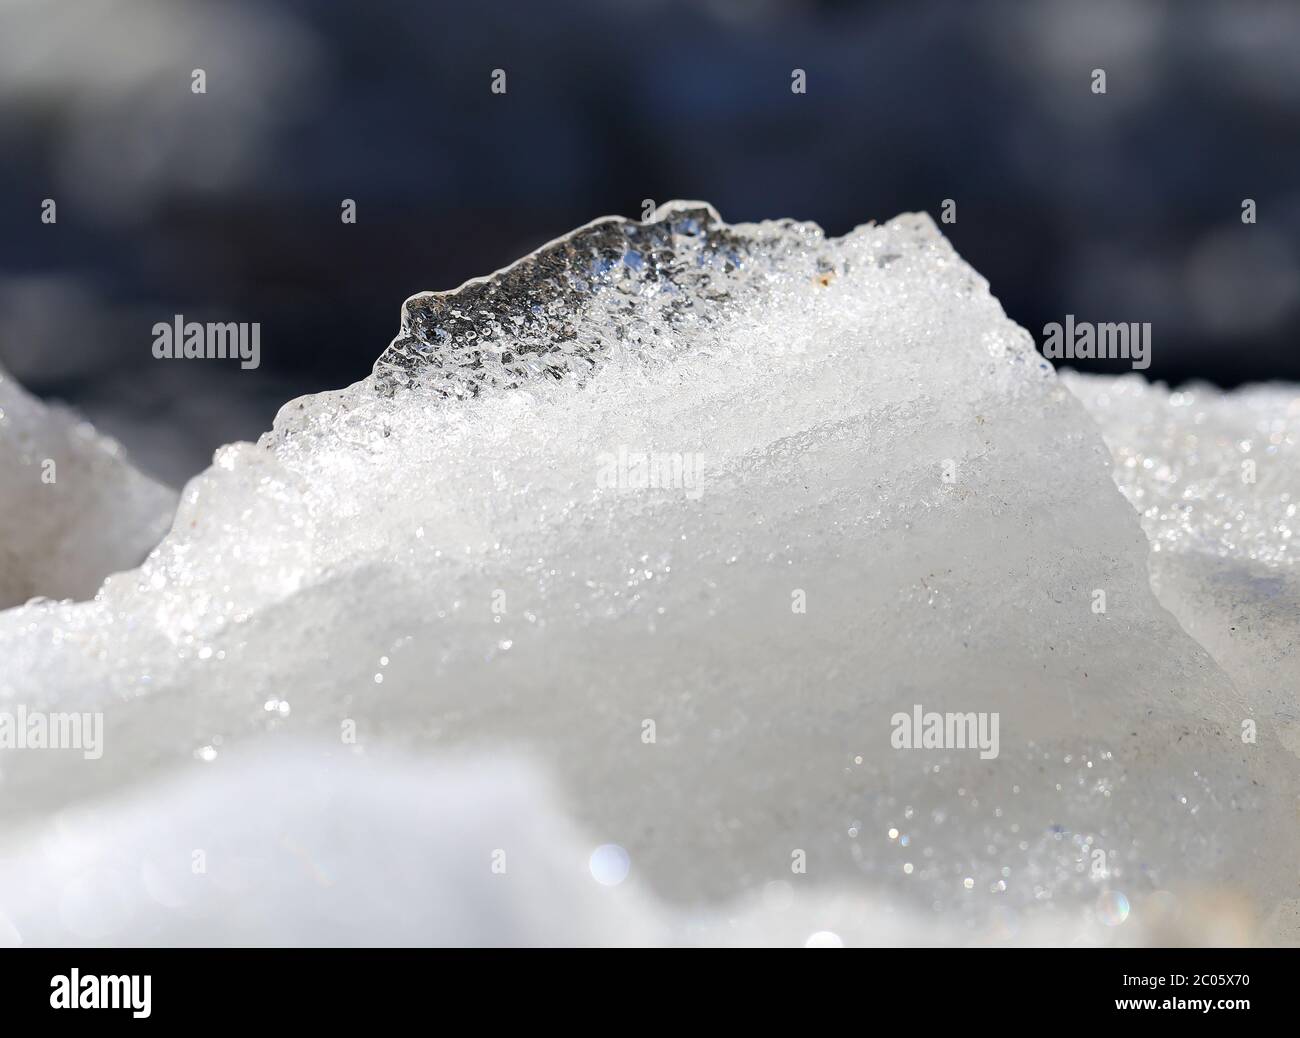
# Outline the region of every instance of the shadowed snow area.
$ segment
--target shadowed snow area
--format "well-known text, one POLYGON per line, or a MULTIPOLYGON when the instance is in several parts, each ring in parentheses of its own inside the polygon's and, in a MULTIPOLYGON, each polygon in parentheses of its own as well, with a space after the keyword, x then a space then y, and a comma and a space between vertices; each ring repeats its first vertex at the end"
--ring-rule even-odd
POLYGON ((176 492, 137 472, 125 459, 120 446, 66 408, 45 405, 23 390, 4 370, 0 373, 0 609, 21 604, 34 597, 89 598, 109 574, 138 565, 168 530, 177 498, 176 492))

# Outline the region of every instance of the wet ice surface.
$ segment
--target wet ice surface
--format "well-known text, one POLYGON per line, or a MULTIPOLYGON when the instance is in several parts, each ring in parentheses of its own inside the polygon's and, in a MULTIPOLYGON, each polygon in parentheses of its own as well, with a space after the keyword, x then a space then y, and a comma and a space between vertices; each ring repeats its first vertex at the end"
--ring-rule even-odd
MULTIPOLYGON (((830 241, 808 224, 723 225, 706 206, 676 202, 645 225, 603 220, 458 293, 414 297, 372 377, 345 390, 289 402, 261 443, 231 445, 185 489, 172 533, 138 571, 113 577, 89 604, 37 604, 0 615, 0 703, 105 713, 103 758, 45 751, 0 754, 0 817, 19 873, 54 826, 100 831, 129 876, 151 854, 166 883, 205 883, 194 917, 129 887, 128 908, 85 935, 41 899, 3 908, 24 940, 293 940, 475 941, 475 922, 502 941, 615 941, 604 922, 574 931, 547 922, 526 877, 556 869, 546 895, 584 912, 611 859, 597 847, 621 847, 637 902, 628 932, 657 942, 782 941, 811 926, 851 942, 1151 939, 1180 908, 1193 941, 1226 916, 1243 936, 1294 894, 1296 760, 1272 725, 1249 745, 1240 736, 1260 694, 1192 639, 1151 593, 1143 528, 1110 477, 1110 456, 1097 427, 926 216, 908 215, 830 241), (222 906, 246 904, 227 884, 237 858, 277 883, 305 883, 304 862, 383 885, 420 926, 377 912, 345 933, 329 930, 330 897, 300 893, 262 929, 231 924, 222 906), (344 780, 360 755, 476 803, 481 787, 397 762, 470 760, 551 824, 446 825, 435 841, 388 778, 344 780), (924 710, 998 713, 1001 752, 893 749, 891 717, 924 710), (156 818, 165 834, 190 796, 210 826, 175 845, 115 818, 156 818), (649 487, 630 457, 671 455, 681 479, 649 487), (282 793, 312 775, 337 792, 335 813, 282 793), (226 840, 196 881, 187 850, 226 840), (383 839, 351 839, 378 806, 383 839), (273 847, 289 830, 302 853, 290 864, 273 847), (456 900, 470 907, 467 922, 438 915, 456 900), (446 869, 409 870, 432 856, 446 869), (461 855, 483 874, 464 880, 461 855)), ((68 871, 94 887, 93 855, 72 854, 68 871)))
POLYGON ((133 469, 117 443, 99 434, 73 412, 35 400, 0 367, 0 609, 21 604, 36 596, 90 598, 108 574, 138 565, 168 530, 177 494, 133 469))

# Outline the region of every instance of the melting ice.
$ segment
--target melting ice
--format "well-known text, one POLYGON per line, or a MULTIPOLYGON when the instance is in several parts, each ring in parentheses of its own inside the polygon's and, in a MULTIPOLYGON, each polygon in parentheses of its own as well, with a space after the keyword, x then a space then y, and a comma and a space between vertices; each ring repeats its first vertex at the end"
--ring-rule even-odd
MULTIPOLYGON (((1196 628, 1202 573, 1188 570, 1193 591, 1152 593, 1147 554, 1162 538, 1112 481, 1112 443, 925 215, 907 215, 830 240, 814 225, 784 221, 729 226, 703 203, 669 203, 645 223, 599 220, 460 290, 408 299, 398 336, 361 383, 287 404, 260 443, 228 445, 185 489, 169 533, 139 569, 109 577, 91 602, 38 602, 0 614, 0 704, 104 714, 103 756, 95 762, 42 753, 0 754, 0 935, 27 942, 800 943, 1283 940, 1296 889, 1295 665, 1286 653, 1256 667, 1196 628), (997 716, 999 754, 894 749, 891 718, 918 705, 941 714, 997 716), (608 479, 610 457, 706 458, 695 481, 608 479)), ((1248 611, 1256 624, 1237 643, 1259 653, 1272 644, 1271 577, 1251 571, 1214 586, 1219 609, 1248 611)), ((1276 531, 1273 483, 1240 493, 1245 520, 1276 531)))

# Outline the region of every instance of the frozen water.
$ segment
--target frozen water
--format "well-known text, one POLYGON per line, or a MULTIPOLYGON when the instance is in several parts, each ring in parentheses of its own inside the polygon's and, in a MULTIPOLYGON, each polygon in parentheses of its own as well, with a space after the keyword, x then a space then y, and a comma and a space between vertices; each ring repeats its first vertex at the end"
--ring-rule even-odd
POLYGON ((0 891, 6 892, 0 916, 0 947, 29 943, 242 946, 284 943, 390 945, 488 945, 805 944, 816 934, 831 934, 847 944, 930 945, 983 939, 986 943, 1173 942, 1205 937, 1207 917, 1220 944, 1242 939, 1240 914, 1224 903, 1199 903, 1200 929, 1190 929, 1160 902, 1119 930, 1100 913, 1076 920, 1000 915, 987 935, 969 935, 934 913, 910 914, 865 886, 832 894, 779 879, 723 908, 685 910, 659 902, 634 873, 617 885, 604 885, 589 870, 589 858, 601 850, 574 828, 540 772, 521 763, 488 756, 440 764, 399 759, 379 762, 348 753, 324 758, 299 746, 283 748, 230 760, 224 768, 182 775, 98 805, 63 811, 24 835, 28 853, 0 859, 0 891))
POLYGON ((0 608, 16 605, 36 596, 89 598, 108 574, 138 565, 168 530, 177 495, 129 466, 118 443, 100 434, 78 416, 64 408, 44 405, 24 390, 0 368, 0 608))
MULTIPOLYGON (((788 939, 773 913, 786 903, 823 905, 814 929, 861 941, 943 933, 943 940, 1069 939, 1100 920, 1105 934, 1152 933, 1156 909, 1199 888, 1224 892, 1246 933, 1294 892, 1296 760, 1277 740, 1241 741, 1252 699, 1154 598, 1147 577, 1147 538, 1110 478, 1110 456, 1092 420, 926 216, 909 215, 835 239, 792 221, 727 227, 701 203, 671 203, 644 225, 600 220, 485 280, 407 301, 400 334, 362 383, 287 404, 260 443, 231 445, 185 489, 172 532, 139 570, 110 579, 91 603, 31 605, 0 616, 0 703, 105 713, 104 756, 26 752, 1 755, 4 831, 31 834, 89 797, 157 787, 160 819, 178 810, 175 790, 242 782, 230 758, 302 740, 348 755, 525 760, 548 779, 554 836, 464 833, 486 875, 494 848, 522 847, 511 863, 567 862, 589 885, 596 847, 623 848, 630 872, 608 892, 644 891, 661 940, 724 940, 705 921, 745 904, 749 939, 788 939), (999 751, 894 749, 894 716, 924 710, 998 715, 999 751)), ((348 868, 411 898, 457 898, 454 870, 431 892, 402 872, 400 848, 372 854, 356 839, 348 868)), ((270 940, 325 939, 321 927, 286 911, 270 940)), ((469 897, 481 913, 520 911, 512 864, 497 902, 469 897)), ((60 924, 29 907, 20 927, 29 941, 54 940, 60 924)), ((407 854, 436 853, 400 805, 389 821, 409 818, 407 854)), ((419 941, 470 939, 430 916, 419 941)), ((140 916, 130 914, 102 940, 139 936, 140 916)), ((291 785, 302 771, 285 749, 277 780, 291 785)), ((335 848, 327 821, 315 821, 312 839, 335 848)), ((545 926, 513 939, 548 940, 545 926)))
POLYGON ((1300 756, 1300 572, 1294 535, 1300 528, 1300 386, 1258 386, 1227 393, 1200 384, 1174 391, 1133 376, 1117 379, 1068 373, 1065 382, 1096 418, 1113 455, 1115 481, 1139 513, 1152 546, 1151 583, 1161 601, 1228 672, 1248 698, 1262 738, 1277 740, 1300 756))
MULTIPOLYGON (((1300 386, 1252 386, 1227 394, 1207 385, 1188 385, 1175 392, 1132 375, 1119 378, 1065 373, 1064 380, 1098 422, 1114 459, 1114 480, 1139 513, 1151 545, 1151 584, 1161 601, 1214 657, 1246 696, 1258 740, 1276 744, 1300 758, 1300 577, 1293 534, 1300 529, 1300 386)), ((1300 893, 1276 910, 1278 936, 1300 943, 1300 893)))
POLYGON ((1300 542, 1292 542, 1300 520, 1300 387, 1282 385, 1252 386, 1227 394, 1210 386, 1194 384, 1175 391, 1133 375, 1120 378, 1064 373, 1064 381, 1097 420, 1114 457, 1116 484, 1139 512, 1154 553, 1196 554, 1255 563, 1274 571, 1289 569, 1300 557, 1300 542))

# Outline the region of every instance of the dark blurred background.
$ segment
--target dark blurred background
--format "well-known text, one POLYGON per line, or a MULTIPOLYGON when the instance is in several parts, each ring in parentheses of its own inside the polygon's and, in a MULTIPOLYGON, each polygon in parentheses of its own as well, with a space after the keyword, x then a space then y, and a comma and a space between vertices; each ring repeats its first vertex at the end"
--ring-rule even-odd
POLYGON ((1300 185, 1300 4, 1294 0, 833 2, 829 0, 480 0, 451 4, 366 0, 0 0, 0 362, 37 394, 69 401, 126 444, 142 467, 176 484, 204 467, 217 444, 258 435, 286 399, 359 380, 396 331, 403 298, 489 272, 576 225, 609 213, 640 217, 643 199, 705 198, 731 221, 787 216, 816 221, 834 235, 861 223, 956 200, 958 222, 943 229, 1036 340, 1047 320, 1152 321, 1153 379, 1300 380, 1300 185), (152 324, 178 312, 193 320, 262 322, 262 367, 251 372, 219 360, 172 365, 151 358, 152 324), (41 199, 56 199, 58 224, 41 224, 41 199), (357 224, 340 222, 342 199, 357 200, 357 224), (1107 94, 1091 92, 1091 69, 1106 69, 1107 94), (1257 201, 1258 223, 1241 223, 1242 199, 1257 201), (806 69, 807 94, 791 93, 792 69, 806 69), (191 93, 192 69, 206 70, 207 94, 191 93), (489 91, 494 68, 507 71, 507 93, 489 91))

